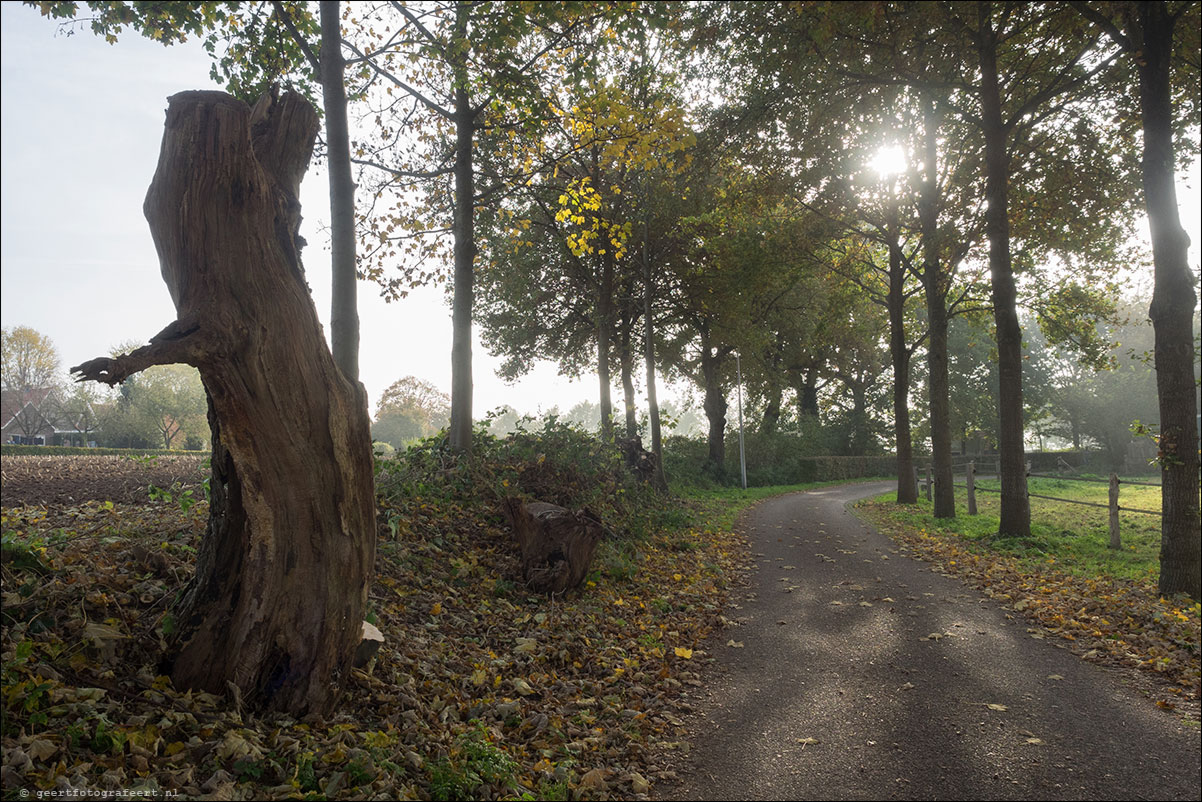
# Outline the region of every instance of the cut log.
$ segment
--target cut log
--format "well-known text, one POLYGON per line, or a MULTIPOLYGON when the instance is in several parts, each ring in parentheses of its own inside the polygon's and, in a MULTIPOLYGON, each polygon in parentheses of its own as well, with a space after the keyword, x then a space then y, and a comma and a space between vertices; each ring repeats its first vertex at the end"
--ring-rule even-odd
POLYGON ((199 368, 208 396, 213 441, 210 518, 193 577, 177 610, 179 646, 171 675, 176 686, 225 693, 231 683, 249 707, 325 715, 334 707, 339 679, 348 676, 358 646, 374 556, 375 516, 370 425, 363 386, 346 378, 331 356, 306 283, 299 255, 299 184, 308 165, 319 124, 315 109, 298 94, 266 95, 253 109, 223 92, 192 91, 171 96, 158 165, 144 208, 178 318, 143 347, 121 357, 96 359, 71 369, 82 378, 114 384, 152 365, 183 362, 199 368))
POLYGON ((537 592, 557 594, 579 586, 586 577, 598 544, 604 535, 604 527, 595 517, 586 511, 572 511, 560 506, 543 502, 524 503, 517 498, 505 498, 503 502, 504 513, 512 526, 521 551, 523 577, 529 587, 537 592))

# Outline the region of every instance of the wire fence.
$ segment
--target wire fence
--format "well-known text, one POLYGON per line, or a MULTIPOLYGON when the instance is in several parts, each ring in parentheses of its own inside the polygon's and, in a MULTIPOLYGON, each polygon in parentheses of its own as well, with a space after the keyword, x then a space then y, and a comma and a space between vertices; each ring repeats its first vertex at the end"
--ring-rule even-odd
MULTIPOLYGON (((1109 488, 1108 503, 1104 504, 1096 502, 1027 492, 1027 497, 1105 509, 1109 512, 1110 548, 1121 549, 1119 513, 1124 512, 1163 516, 1162 511, 1130 507, 1124 507, 1119 504, 1120 486, 1124 484, 1135 486, 1161 487, 1160 483, 1120 479, 1114 472, 1108 479, 1088 476, 1070 476, 1065 473, 1055 474, 1032 473, 1029 461, 1026 467, 1026 477, 1107 484, 1109 488)), ((978 515, 976 493, 981 492, 1001 494, 1001 488, 977 486, 977 479, 1000 479, 1000 465, 996 462, 982 463, 982 468, 993 468, 990 472, 979 471, 975 460, 966 463, 952 464, 953 486, 965 488, 967 492, 968 515, 978 515), (954 478, 961 470, 965 479, 964 483, 956 482, 954 478)), ((915 487, 921 486, 927 500, 932 499, 933 475, 931 466, 926 467, 925 483, 921 481, 917 465, 914 470, 915 487)), ((1065 463, 1065 468, 1073 468, 1065 463)))

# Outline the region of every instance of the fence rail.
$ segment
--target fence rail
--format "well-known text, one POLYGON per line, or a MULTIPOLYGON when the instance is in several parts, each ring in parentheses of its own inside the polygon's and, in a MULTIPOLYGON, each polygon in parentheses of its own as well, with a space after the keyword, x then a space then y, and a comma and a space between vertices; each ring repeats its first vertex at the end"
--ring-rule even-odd
MULTIPOLYGON (((1101 483, 1109 485, 1109 499, 1107 504, 1026 492, 1028 497, 1106 509, 1109 513, 1109 546, 1113 549, 1121 549, 1121 542, 1119 524, 1119 511, 1162 516, 1161 511, 1119 506, 1120 484, 1126 484, 1138 486, 1161 487, 1161 483, 1122 480, 1113 472, 1108 479, 1042 474, 1032 474, 1028 462, 1026 477, 1101 483)), ((1002 493, 1000 489, 976 486, 976 479, 980 478, 976 471, 975 460, 964 464, 952 466, 953 475, 957 468, 965 469, 965 483, 961 484, 953 481, 953 487, 966 487, 968 515, 977 515, 976 492, 1002 493)), ((923 485, 926 499, 931 501, 933 481, 932 468, 928 465, 923 485)), ((915 465, 914 478, 916 490, 920 484, 919 468, 915 465)), ((992 478, 1000 478, 1000 465, 997 473, 984 474, 992 478)))

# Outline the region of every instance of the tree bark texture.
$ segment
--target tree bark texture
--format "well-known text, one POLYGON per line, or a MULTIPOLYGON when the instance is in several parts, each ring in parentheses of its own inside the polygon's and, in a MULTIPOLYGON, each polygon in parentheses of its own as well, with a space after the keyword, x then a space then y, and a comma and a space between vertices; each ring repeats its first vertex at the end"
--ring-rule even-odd
POLYGON ((183 92, 170 98, 159 163, 144 208, 178 317, 144 347, 120 358, 94 360, 72 369, 86 378, 113 384, 152 365, 182 362, 198 367, 209 398, 213 443, 210 519, 194 576, 178 611, 179 643, 171 677, 177 686, 226 693, 232 684, 249 706, 323 715, 333 710, 338 681, 349 672, 359 637, 374 556, 375 516, 371 444, 365 392, 338 368, 325 342, 298 255, 299 185, 309 162, 318 126, 316 110, 299 95, 266 96, 253 108, 221 92, 183 92))
POLYGON ((1154 349, 1160 420, 1159 453, 1162 476, 1162 528, 1160 592, 1164 596, 1184 592, 1196 600, 1202 597, 1202 538, 1199 526, 1199 433, 1197 425, 1198 387, 1195 381, 1192 319, 1197 298, 1195 280, 1188 263, 1189 238, 1181 226, 1174 182, 1173 116, 1170 77, 1174 25, 1164 2, 1141 3, 1128 11, 1137 17, 1128 27, 1142 34, 1139 65, 1140 97, 1144 145, 1142 168, 1145 202, 1150 225, 1154 267, 1154 292, 1149 314, 1154 328, 1154 349))
POLYGON ((934 102, 924 99, 923 161, 925 172, 920 190, 919 209, 923 254, 922 277, 927 314, 928 330, 927 364, 928 370, 928 396, 934 475, 933 515, 937 518, 955 518, 955 509, 951 446, 949 369, 948 358, 948 324, 947 295, 951 280, 951 264, 946 273, 941 269, 938 218, 939 203, 937 138, 938 124, 934 102))
POLYGON ((917 495, 912 478, 914 467, 909 402, 911 352, 907 345, 904 320, 906 267, 900 242, 897 196, 893 191, 890 211, 889 232, 889 288, 886 303, 889 318, 890 350, 893 372, 892 388, 897 469, 897 484, 896 501, 900 504, 917 503, 917 495))
POLYGON ((346 95, 344 81, 344 61, 341 51, 339 1, 324 0, 320 4, 321 37, 320 66, 328 155, 331 220, 332 283, 331 321, 331 347, 335 361, 350 380, 357 381, 359 376, 358 359, 360 332, 357 304, 356 248, 355 239, 355 187, 351 169, 346 95))
POLYGON ((515 498, 505 498, 503 502, 503 510, 513 529, 521 551, 523 577, 529 587, 536 591, 549 594, 558 594, 581 585, 587 575, 597 546, 604 534, 604 527, 587 511, 571 511, 558 505, 542 502, 524 503, 515 498))
POLYGON ((1008 135, 1002 116, 997 56, 998 38, 991 21, 992 3, 979 3, 980 22, 978 43, 981 75, 980 95, 986 166, 986 196, 985 228, 989 243, 989 262, 998 354, 999 386, 999 453, 1001 493, 999 532, 1014 537, 1030 537, 1030 514, 1023 443, 1022 336, 1016 305, 1017 295, 1011 257, 1008 209, 1009 157, 1007 143, 1008 135))

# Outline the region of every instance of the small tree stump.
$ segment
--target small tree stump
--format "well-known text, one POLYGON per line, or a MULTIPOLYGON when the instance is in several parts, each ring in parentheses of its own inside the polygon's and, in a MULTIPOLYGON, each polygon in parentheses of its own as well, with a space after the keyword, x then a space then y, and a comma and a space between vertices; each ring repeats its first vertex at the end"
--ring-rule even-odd
POLYGON ((586 511, 572 511, 560 506, 543 502, 524 503, 515 497, 503 500, 504 513, 512 526, 521 550, 523 576, 530 589, 549 594, 556 594, 581 585, 587 574, 598 544, 604 534, 604 526, 586 511))
POLYGON ((618 446, 621 451, 626 467, 640 482, 647 483, 654 479, 657 467, 656 455, 644 449, 640 437, 633 436, 618 441, 618 446))

